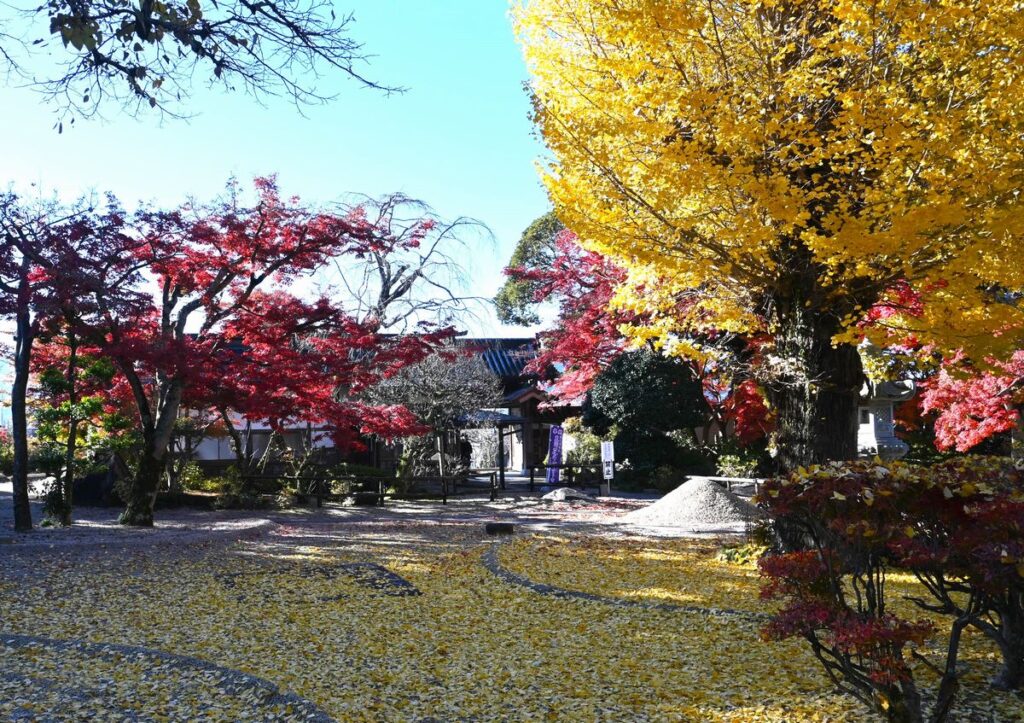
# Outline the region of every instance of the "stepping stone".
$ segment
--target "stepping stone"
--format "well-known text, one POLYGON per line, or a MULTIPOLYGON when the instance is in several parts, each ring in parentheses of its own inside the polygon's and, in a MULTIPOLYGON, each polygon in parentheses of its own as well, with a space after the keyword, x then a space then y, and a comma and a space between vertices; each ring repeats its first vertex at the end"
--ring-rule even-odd
POLYGON ((485 532, 489 535, 499 535, 514 534, 514 524, 507 522, 489 522, 485 524, 485 532))

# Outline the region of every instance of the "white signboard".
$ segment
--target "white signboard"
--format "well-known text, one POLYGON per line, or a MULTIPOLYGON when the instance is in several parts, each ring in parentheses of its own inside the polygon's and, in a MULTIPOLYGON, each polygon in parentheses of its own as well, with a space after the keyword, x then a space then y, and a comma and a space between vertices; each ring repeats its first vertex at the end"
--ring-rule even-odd
POLYGON ((614 475, 614 461, 605 461, 602 463, 603 471, 603 480, 609 480, 613 479, 614 475))
POLYGON ((603 463, 614 462, 614 446, 613 441, 608 440, 606 441, 602 441, 601 446, 601 459, 603 463))

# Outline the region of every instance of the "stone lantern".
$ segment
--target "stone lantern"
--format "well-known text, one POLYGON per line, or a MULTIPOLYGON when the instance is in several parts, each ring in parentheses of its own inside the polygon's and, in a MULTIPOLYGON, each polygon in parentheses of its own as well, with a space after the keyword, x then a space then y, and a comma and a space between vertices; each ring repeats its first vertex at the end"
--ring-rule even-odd
POLYGON ((895 436, 894 417, 894 404, 911 399, 916 391, 914 381, 904 380, 875 383, 867 382, 862 390, 860 404, 858 408, 858 451, 861 456, 877 456, 884 460, 901 459, 909 450, 908 445, 895 436))

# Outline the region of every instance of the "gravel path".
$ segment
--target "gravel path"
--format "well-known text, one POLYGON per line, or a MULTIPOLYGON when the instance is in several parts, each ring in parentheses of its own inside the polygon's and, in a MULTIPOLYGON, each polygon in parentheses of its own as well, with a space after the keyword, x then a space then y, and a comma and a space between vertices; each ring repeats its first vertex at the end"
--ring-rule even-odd
POLYGON ((628 497, 605 497, 593 502, 545 502, 534 496, 512 494, 491 503, 485 495, 455 498, 446 505, 436 501, 388 501, 384 507, 354 507, 330 504, 320 508, 297 508, 273 511, 227 510, 213 512, 188 509, 157 510, 155 527, 149 529, 127 528, 117 523, 119 508, 76 508, 75 523, 71 528, 44 528, 37 525, 42 517, 41 503, 33 501, 33 518, 37 526, 29 534, 14 533, 10 483, 0 483, 0 549, 47 548, 58 546, 96 546, 199 543, 207 541, 239 539, 260 535, 275 525, 311 525, 377 522, 416 521, 442 523, 483 523, 489 521, 511 521, 523 530, 540 532, 555 529, 589 531, 598 534, 617 534, 615 526, 627 514, 648 504, 651 500, 628 497))

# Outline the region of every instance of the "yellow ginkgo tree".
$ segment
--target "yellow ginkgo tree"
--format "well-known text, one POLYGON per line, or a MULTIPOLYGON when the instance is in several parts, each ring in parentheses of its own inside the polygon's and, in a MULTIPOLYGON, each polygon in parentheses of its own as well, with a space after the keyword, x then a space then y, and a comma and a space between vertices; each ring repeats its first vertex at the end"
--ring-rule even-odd
POLYGON ((766 393, 776 415, 780 466, 855 456, 856 407, 863 376, 856 343, 869 326, 907 334, 941 349, 963 348, 979 359, 1019 340, 1023 315, 1015 300, 1024 283, 1022 187, 1024 174, 1024 65, 1020 0, 531 0, 515 7, 516 26, 532 76, 536 121, 552 157, 545 178, 560 218, 590 249, 613 257, 630 269, 636 285, 620 291, 620 303, 642 307, 651 323, 632 332, 674 349, 683 329, 713 328, 766 336, 772 340, 762 357, 766 393))

